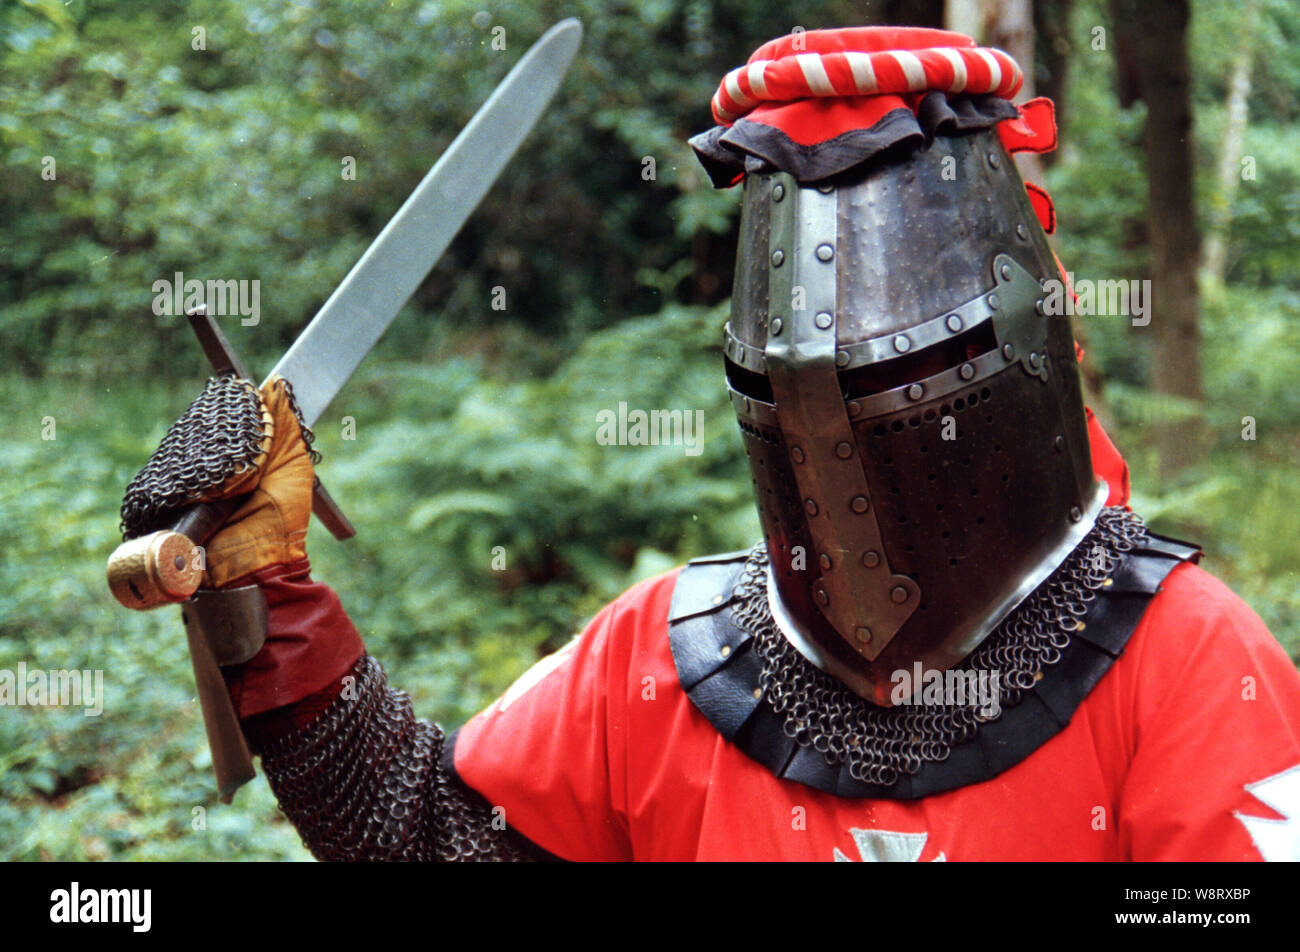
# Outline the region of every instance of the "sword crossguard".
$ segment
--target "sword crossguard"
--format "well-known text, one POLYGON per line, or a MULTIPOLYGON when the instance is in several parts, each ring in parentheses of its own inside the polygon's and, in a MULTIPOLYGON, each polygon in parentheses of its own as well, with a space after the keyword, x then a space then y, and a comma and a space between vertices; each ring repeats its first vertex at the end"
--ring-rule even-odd
MULTIPOLYGON (((236 509, 243 498, 196 504, 183 511, 169 528, 124 543, 109 557, 107 573, 110 589, 121 604, 135 610, 148 610, 162 605, 184 602, 192 596, 199 583, 201 571, 190 557, 193 547, 205 544, 236 509)), ((231 372, 244 379, 251 379, 246 368, 206 309, 200 306, 186 315, 216 374, 231 372)), ((312 512, 337 539, 344 540, 356 535, 356 530, 317 477, 313 489, 312 512)))
MULTIPOLYGON (((212 316, 208 314, 204 306, 200 306, 187 312, 186 316, 216 374, 233 372, 242 379, 253 379, 212 316)), ((357 533, 354 527, 318 478, 313 487, 312 511, 326 528, 339 540, 349 539, 357 533)))

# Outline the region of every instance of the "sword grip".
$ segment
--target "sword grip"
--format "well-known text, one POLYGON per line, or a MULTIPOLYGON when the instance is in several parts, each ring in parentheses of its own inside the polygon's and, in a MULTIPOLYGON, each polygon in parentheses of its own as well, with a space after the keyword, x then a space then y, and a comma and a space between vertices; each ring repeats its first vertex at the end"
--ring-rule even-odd
MULTIPOLYGON (((121 544, 110 556, 107 566, 107 577, 110 590, 121 604, 133 610, 149 610, 163 605, 184 602, 198 589, 203 571, 203 560, 195 557, 195 548, 204 545, 236 510, 246 497, 240 497, 196 504, 183 511, 171 527, 121 544)), ((313 490, 312 511, 337 539, 344 540, 355 535, 355 529, 317 478, 313 490)))
POLYGON ((110 589, 120 603, 133 610, 148 610, 161 606, 185 601, 197 590, 202 576, 204 561, 196 556, 196 548, 206 543, 237 508, 245 497, 197 504, 183 511, 171 527, 122 543, 110 556, 107 565, 107 578, 110 589))

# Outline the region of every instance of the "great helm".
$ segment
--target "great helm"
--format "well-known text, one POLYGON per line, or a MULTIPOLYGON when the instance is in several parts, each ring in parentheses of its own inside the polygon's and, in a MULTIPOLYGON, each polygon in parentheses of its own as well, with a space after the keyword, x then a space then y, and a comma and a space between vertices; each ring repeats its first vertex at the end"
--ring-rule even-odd
MULTIPOLYGON (((886 102, 883 121, 912 125, 844 157, 846 135, 831 140, 843 168, 817 167, 816 149, 770 158, 771 130, 750 130, 748 142, 769 155, 745 154, 743 213, 731 317, 724 335, 729 390, 743 436, 770 562, 769 599, 780 628, 802 653, 867 699, 888 705, 894 672, 914 666, 943 670, 958 664, 1078 545, 1092 526, 1107 493, 1093 473, 1073 337, 1066 319, 1044 316, 1045 282, 1059 271, 1022 180, 993 126, 1018 114, 1003 98, 944 96, 959 79, 993 90, 1000 80, 976 68, 993 57, 962 36, 959 47, 942 31, 873 31, 868 29, 802 37, 823 69, 793 55, 799 72, 834 87, 834 57, 848 58, 850 81, 861 83, 865 61, 878 89, 893 79, 885 64, 895 62, 903 81, 916 85, 919 68, 930 85, 915 90, 906 118, 886 102), (904 34, 912 52, 880 51, 904 34)), ((732 124, 694 142, 716 174, 747 138, 732 124)), ((721 118, 774 76, 770 65, 757 84, 731 85, 741 95, 713 103, 721 118)), ((770 64, 786 60, 777 41, 759 51, 770 64)), ((999 53, 1001 72, 1015 65, 999 53)))

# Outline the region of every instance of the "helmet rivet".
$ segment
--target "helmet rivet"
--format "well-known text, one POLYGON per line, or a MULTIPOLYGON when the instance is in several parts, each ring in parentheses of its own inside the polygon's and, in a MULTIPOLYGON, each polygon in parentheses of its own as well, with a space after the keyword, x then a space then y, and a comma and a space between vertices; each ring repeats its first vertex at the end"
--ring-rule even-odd
POLYGON ((850 443, 846 441, 840 441, 835 448, 836 455, 841 459, 849 459, 853 453, 853 449, 850 443))
POLYGON ((1000 268, 1001 275, 1004 280, 1010 280, 1012 275, 1012 270, 1009 264, 1003 264, 1000 268))
POLYGON ((1041 364, 1041 356, 1036 352, 1031 352, 1029 359, 1030 366, 1036 370, 1041 364))
POLYGON ((864 626, 856 628, 855 633, 856 639, 864 644, 869 644, 871 640, 872 636, 871 630, 867 627, 864 626))
POLYGON ((951 332, 956 332, 961 330, 963 326, 962 319, 956 314, 950 314, 946 320, 946 325, 951 332))
POLYGON ((895 350, 900 353, 904 353, 910 349, 911 345, 910 339, 904 335, 898 335, 893 340, 893 345, 895 350))
POLYGON ((1045 306, 1044 299, 1039 298, 1035 302, 1035 312, 1041 316, 1045 315, 1045 306))
POLYGON ((824 312, 820 312, 815 317, 815 323, 818 328, 823 329, 827 329, 831 327, 833 323, 833 319, 830 313, 824 312))
POLYGON ((828 604, 829 598, 825 590, 818 588, 815 593, 815 598, 818 603, 824 606, 828 604))
POLYGON ((777 249, 772 253, 771 260, 774 267, 780 267, 783 263, 785 257, 784 253, 781 249, 777 249))
POLYGON ((855 400, 856 401, 849 401, 848 405, 848 409, 850 416, 858 416, 861 412, 861 406, 859 402, 855 400))
POLYGON ((868 501, 866 497, 860 495, 853 498, 851 502, 851 509, 856 513, 865 513, 869 507, 868 501))
POLYGON ((862 561, 866 567, 873 568, 880 564, 880 555, 874 550, 869 550, 863 554, 862 561))
POLYGON ((920 383, 914 383, 907 389, 907 394, 908 398, 914 401, 920 399, 924 393, 924 389, 920 383))
POLYGON ((989 166, 995 170, 999 168, 999 161, 995 153, 989 153, 987 157, 989 166))
POLYGON ((816 502, 810 498, 805 501, 805 510, 809 516, 817 516, 818 508, 816 502))
POLYGON ((777 317, 772 319, 771 324, 771 330, 772 336, 779 336, 783 328, 783 322, 781 318, 777 317))
POLYGON ((1065 448, 1065 442, 1062 435, 1055 436, 1054 445, 1055 449, 1059 452, 1063 452, 1065 448))
POLYGON ((773 201, 779 202, 784 198, 785 192, 784 184, 778 183, 773 187, 772 194, 773 201))
POLYGON ((823 244, 818 246, 815 253, 818 259, 823 262, 828 262, 834 257, 834 250, 830 244, 823 244))
POLYGON ((752 692, 752 696, 756 699, 761 699, 764 690, 760 687, 755 687, 752 692))
POLYGON ((990 309, 996 310, 1000 307, 1000 302, 997 293, 988 295, 987 299, 987 303, 990 309))
POLYGON ((791 449, 791 458, 797 463, 803 463, 805 458, 803 450, 797 446, 791 449))
POLYGON ((830 194, 834 188, 833 184, 829 183, 824 183, 816 187, 823 194, 830 194))
POLYGON ((907 590, 901 586, 897 586, 891 590, 890 596, 892 601, 896 604, 901 604, 907 600, 908 596, 907 590))
POLYGON ((1016 224, 1016 236, 1022 240, 1027 240, 1028 234, 1026 227, 1022 224, 1016 224))
POLYGON ((728 645, 723 645, 720 649, 720 653, 721 657, 725 658, 729 656, 731 652, 731 647, 728 645))
POLYGON ((962 379, 969 380, 973 378, 975 371, 974 365, 968 362, 960 366, 959 373, 962 379))
POLYGON ((1079 522, 1082 518, 1082 512, 1079 507, 1073 506, 1070 510, 1070 518, 1072 522, 1079 522))
POLYGON ((1011 343, 1003 344, 1002 352, 1005 359, 1010 360, 1014 358, 1015 352, 1014 346, 1011 343))
POLYGON ((826 554, 822 553, 819 558, 819 563, 823 569, 828 570, 831 568, 832 563, 830 557, 826 554))
POLYGON ((843 350, 839 350, 836 354, 835 362, 837 367, 843 367, 847 366, 851 359, 848 351, 843 350))

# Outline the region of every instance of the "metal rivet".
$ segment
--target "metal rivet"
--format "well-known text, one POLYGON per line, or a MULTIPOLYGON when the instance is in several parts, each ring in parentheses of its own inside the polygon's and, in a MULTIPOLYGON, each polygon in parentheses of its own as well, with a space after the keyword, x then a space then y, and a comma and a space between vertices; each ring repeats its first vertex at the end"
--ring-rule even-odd
POLYGON ((805 455, 800 447, 796 446, 791 450, 791 456, 796 463, 804 463, 805 455))
POLYGON ((1015 348, 1011 343, 1003 344, 1002 352, 1005 359, 1010 360, 1014 358, 1015 352, 1015 348))
POLYGON ((911 348, 911 340, 906 335, 898 335, 893 340, 893 345, 895 350, 900 353, 905 353, 911 348))
POLYGON ((999 161, 995 153, 989 153, 987 157, 989 166, 995 170, 999 168, 999 161))
POLYGON ((1036 352, 1031 352, 1029 359, 1029 363, 1032 368, 1038 369, 1041 364, 1041 356, 1036 352))
POLYGON ((850 443, 846 441, 840 441, 835 448, 836 455, 841 459, 847 459, 851 457, 853 453, 853 449, 850 443))
POLYGON ((830 194, 834 188, 833 184, 829 183, 824 183, 817 186, 818 191, 824 194, 830 194))
POLYGON ((720 650, 720 655, 724 658, 728 657, 731 652, 731 647, 727 645, 723 645, 720 650))
POLYGON ((1026 228, 1023 224, 1017 224, 1015 229, 1017 237, 1023 240, 1028 240, 1028 232, 1026 228))
POLYGON ((814 500, 810 498, 805 501, 805 510, 809 516, 817 516, 818 508, 814 500))
POLYGON ((849 401, 848 405, 848 409, 850 416, 858 416, 861 412, 861 404, 857 401, 849 401))
POLYGON ((1082 512, 1079 507, 1075 506, 1071 507, 1069 515, 1072 522, 1079 522, 1082 518, 1082 512))
POLYGON ((896 604, 901 604, 907 600, 908 596, 907 590, 901 586, 896 586, 890 593, 891 600, 896 604))
POLYGON ((959 374, 963 380, 971 380, 975 374, 975 369, 972 363, 963 363, 959 369, 959 374))
POLYGON ((1003 264, 1000 268, 1000 273, 1003 279, 1010 281, 1012 274, 1012 270, 1010 264, 1003 264))
POLYGON ((174 563, 175 569, 179 571, 184 569, 185 564, 185 560, 183 556, 177 555, 174 559, 174 563))
POLYGON ((1000 307, 1000 302, 997 294, 996 293, 988 295, 987 302, 989 309, 996 310, 1000 307))
POLYGON ((1035 312, 1041 316, 1045 314, 1045 308, 1044 299, 1039 298, 1035 302, 1035 312))
POLYGON ((827 329, 831 327, 833 323, 832 315, 826 312, 820 312, 815 317, 815 323, 818 328, 823 329, 827 329))
POLYGON ((1065 442, 1062 435, 1057 435, 1054 440, 1054 447, 1059 452, 1063 452, 1065 448, 1065 442))
POLYGON ((874 550, 869 550, 863 554, 862 561, 866 567, 873 568, 880 564, 880 555, 874 550))
POLYGON ((829 262, 834 257, 834 250, 832 245, 823 243, 816 248, 816 256, 820 261, 829 262))
POLYGON ((724 600, 724 598, 720 593, 712 598, 712 604, 716 605, 720 605, 724 600))
POLYGON ((962 318, 955 314, 947 316, 946 322, 947 328, 952 332, 957 332, 961 330, 963 326, 962 318))
POLYGON ((779 202, 784 198, 785 192, 784 184, 778 183, 773 187, 772 194, 773 201, 779 202))
POLYGON ((841 350, 836 353, 835 363, 837 367, 844 367, 848 365, 851 358, 848 352, 849 351, 841 350))
POLYGON ((829 598, 824 589, 818 589, 815 593, 816 602, 824 606, 828 604, 829 598))
POLYGON ((1035 672, 1033 679, 1035 683, 1040 682, 1044 676, 1044 672, 1040 671, 1035 672))
POLYGON ((761 698, 763 694, 763 690, 761 687, 757 687, 752 690, 752 695, 756 700, 761 698))
POLYGON ((872 636, 871 630, 867 627, 863 626, 855 629, 855 638, 864 644, 870 643, 872 636))
POLYGON ((922 396, 924 392, 924 389, 920 383, 914 383, 907 389, 907 394, 908 398, 914 401, 919 400, 922 396))
POLYGON ((853 498, 851 502, 851 509, 856 513, 860 514, 866 512, 869 507, 868 501, 866 497, 860 495, 853 498))
POLYGON ((777 317, 772 319, 771 324, 771 332, 772 336, 779 336, 783 328, 783 322, 781 318, 777 317))
POLYGON ((832 563, 830 557, 826 554, 822 553, 819 558, 819 563, 823 569, 828 570, 831 568, 832 563))
POLYGON ((782 264, 785 258, 783 250, 778 249, 772 253, 771 260, 774 267, 780 267, 782 264))

